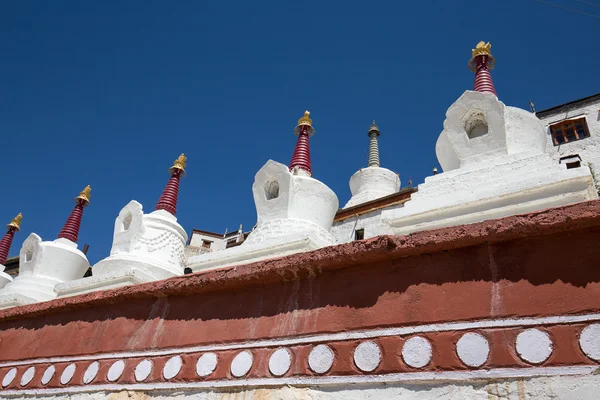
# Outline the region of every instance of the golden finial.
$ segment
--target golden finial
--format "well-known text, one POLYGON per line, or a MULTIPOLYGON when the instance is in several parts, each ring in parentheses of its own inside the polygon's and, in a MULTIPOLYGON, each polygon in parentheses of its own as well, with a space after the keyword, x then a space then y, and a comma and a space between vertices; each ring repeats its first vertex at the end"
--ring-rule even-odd
POLYGON ((90 185, 87 185, 84 189, 84 190, 80 192, 79 196, 76 197, 75 200, 77 203, 80 199, 84 201, 84 206, 86 206, 89 204, 91 196, 91 189, 90 185))
POLYGON ((303 118, 302 116, 299 120, 298 118, 298 124, 294 131, 297 135, 300 131, 300 127, 303 126, 308 126, 309 128, 309 136, 310 136, 314 135, 315 131, 315 130, 312 126, 312 119, 310 119, 310 113, 307 109, 304 113, 303 118))
POLYGON ((6 227, 10 229, 11 227, 18 231, 19 229, 20 231, 20 227, 22 219, 22 215, 20 212, 6 227))
POLYGON ((475 58, 479 56, 484 55, 488 56, 487 65, 488 63, 488 70, 492 70, 495 65, 496 61, 494 57, 492 56, 491 51, 491 43, 486 43, 481 41, 476 45, 476 49, 472 49, 472 57, 469 62, 469 69, 474 72, 476 72, 476 67, 475 58))
POLYGON ((169 168, 169 173, 173 174, 174 170, 176 169, 181 170, 181 176, 185 176, 185 169, 186 165, 187 157, 182 153, 175 161, 172 167, 169 168))
POLYGON ((305 125, 312 126, 312 121, 309 116, 310 116, 310 112, 307 110, 306 110, 303 117, 301 117, 298 121, 298 125, 305 125))

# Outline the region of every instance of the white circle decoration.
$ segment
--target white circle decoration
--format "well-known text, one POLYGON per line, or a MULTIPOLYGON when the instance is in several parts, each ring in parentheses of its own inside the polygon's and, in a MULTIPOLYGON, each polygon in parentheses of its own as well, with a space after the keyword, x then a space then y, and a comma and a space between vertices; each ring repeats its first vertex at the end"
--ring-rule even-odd
POLYGON ((136 381, 140 382, 145 380, 146 379, 147 379, 151 372, 153 367, 153 364, 151 360, 145 359, 141 361, 140 361, 136 367, 134 373, 136 381))
POLYGON ((379 347, 376 343, 371 341, 367 341, 359 344, 356 348, 354 352, 354 361, 357 367, 361 370, 365 372, 370 372, 376 369, 379 365, 381 361, 381 351, 379 347))
POLYGON ((17 368, 11 368, 4 377, 2 382, 2 386, 5 387, 11 384, 15 378, 17 373, 17 368))
POLYGON ((252 367, 253 359, 252 353, 248 351, 242 351, 236 355, 232 361, 230 368, 231 374, 236 377, 242 377, 248 373, 252 367))
POLYGON ((314 347, 311 351, 308 358, 308 363, 311 370, 318 374, 322 374, 328 371, 332 367, 334 359, 334 353, 330 347, 323 344, 321 344, 314 347))
POLYGON ((89 365, 84 373, 83 380, 83 384, 88 384, 92 382, 96 377, 98 373, 99 369, 99 363, 98 361, 94 361, 89 365))
POLYGON ((75 363, 71 363, 66 367, 61 375, 60 382, 64 385, 69 383, 73 377, 76 370, 76 365, 75 363))
POLYGON ((183 365, 182 357, 178 355, 170 358, 165 364, 163 368, 163 377, 168 380, 174 378, 180 371, 183 365))
POLYGON ((516 343, 516 350, 519 356, 525 361, 532 364, 539 364, 548 359, 553 350, 552 346, 552 342, 548 334, 537 329, 529 329, 522 332, 517 336, 516 343))
POLYGON ((269 363, 269 369, 271 373, 275 376, 282 376, 290 369, 291 365, 291 353, 286 349, 282 348, 277 350, 270 356, 269 363))
POLYGON ((50 365, 45 371, 41 379, 42 386, 48 384, 53 377, 55 373, 56 369, 54 365, 50 365))
POLYGON ((197 374, 201 377, 205 377, 211 374, 215 369, 217 365, 217 357, 215 353, 206 353, 199 357, 196 366, 196 370, 197 374))
POLYGON ((35 367, 31 366, 24 372, 21 378, 20 382, 21 386, 25 386, 29 384, 32 380, 34 376, 35 372, 35 367))
POLYGON ((124 370, 125 366, 125 362, 122 360, 118 360, 113 363, 110 367, 107 374, 107 379, 111 382, 118 380, 121 376, 124 370))
POLYGON ((432 346, 428 340, 420 336, 416 336, 409 339, 405 342, 402 351, 402 358, 406 364, 414 368, 421 368, 427 365, 432 360, 432 346))
POLYGON ((586 327, 582 332, 579 339, 579 343, 582 350, 586 355, 588 357, 596 361, 600 361, 600 324, 593 324, 586 327))
POLYGON ((474 367, 478 367, 484 364, 487 360, 489 355, 490 349, 487 339, 480 334, 470 332, 463 335, 458 341, 456 345, 456 352, 461 361, 468 366, 474 367))

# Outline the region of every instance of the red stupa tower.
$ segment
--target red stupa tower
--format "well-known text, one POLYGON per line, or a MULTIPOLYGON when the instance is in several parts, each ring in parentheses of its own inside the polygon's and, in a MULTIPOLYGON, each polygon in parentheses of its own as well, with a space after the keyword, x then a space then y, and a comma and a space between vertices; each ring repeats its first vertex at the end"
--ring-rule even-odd
POLYGON ((7 259, 13 239, 15 232, 20 230, 20 226, 22 218, 22 214, 19 213, 7 226, 8 230, 4 236, 0 241, 0 264, 4 265, 7 259))
POLYGON ((83 213, 83 208, 90 204, 91 193, 91 187, 88 185, 75 199, 76 204, 75 207, 68 218, 63 227, 58 235, 58 238, 64 238, 73 242, 77 242, 81 222, 83 213))
POLYGON ((471 71, 475 73, 474 90, 481 92, 489 92, 496 95, 495 89, 490 72, 494 68, 496 61, 491 52, 491 44, 482 41, 477 44, 476 48, 472 50, 472 57, 468 64, 471 71))
POLYGON ((309 138, 314 135, 315 130, 312 126, 312 121, 309 116, 311 112, 305 111, 304 116, 298 120, 298 124, 294 130, 294 132, 298 137, 298 138, 289 168, 292 173, 296 173, 300 170, 305 171, 310 177, 312 173, 310 155, 309 138))
POLYGON ((175 216, 176 212, 179 186, 181 177, 185 176, 185 168, 187 159, 184 154, 181 154, 175 162, 173 166, 168 169, 171 176, 168 182, 155 207, 155 210, 165 210, 175 216))

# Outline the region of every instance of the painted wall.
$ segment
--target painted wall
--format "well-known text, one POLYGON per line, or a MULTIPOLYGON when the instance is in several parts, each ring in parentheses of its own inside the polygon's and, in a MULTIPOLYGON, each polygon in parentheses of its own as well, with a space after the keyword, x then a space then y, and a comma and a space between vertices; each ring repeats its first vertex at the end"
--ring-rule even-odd
POLYGON ((403 204, 399 204, 379 209, 374 211, 351 217, 342 221, 336 222, 332 225, 331 232, 338 244, 351 242, 355 240, 355 231, 359 229, 364 229, 364 238, 366 239, 381 235, 392 234, 391 228, 386 224, 384 224, 381 218, 381 214, 383 210, 392 210, 403 207, 403 204))
POLYGON ((234 242, 238 240, 238 234, 234 232, 229 234, 225 238, 221 237, 216 237, 211 235, 207 235, 197 231, 193 231, 191 237, 189 245, 195 247, 199 247, 201 248, 203 244, 203 239, 212 242, 209 250, 216 251, 225 250, 228 242, 232 240, 234 242))
POLYGON ((590 162, 595 178, 596 186, 600 189, 600 100, 588 104, 545 116, 540 119, 543 123, 548 136, 547 145, 547 152, 557 163, 561 157, 577 154, 581 157, 581 164, 584 165, 590 162), (555 146, 551 136, 550 125, 577 116, 584 116, 590 133, 590 137, 584 139, 555 146))
POLYGON ((600 270, 596 267, 600 254, 600 201, 589 202, 474 224, 428 231, 401 237, 383 236, 247 265, 243 268, 225 268, 136 286, 88 294, 0 311, 0 399, 29 395, 45 398, 81 393, 107 396, 107 392, 130 390, 149 393, 154 398, 217 396, 230 392, 233 398, 260 394, 267 398, 282 393, 310 393, 329 398, 359 398, 368 391, 375 399, 417 393, 451 399, 464 392, 464 398, 501 398, 507 394, 560 394, 560 398, 592 399, 589 387, 600 385, 600 376, 594 374, 600 366, 600 270))

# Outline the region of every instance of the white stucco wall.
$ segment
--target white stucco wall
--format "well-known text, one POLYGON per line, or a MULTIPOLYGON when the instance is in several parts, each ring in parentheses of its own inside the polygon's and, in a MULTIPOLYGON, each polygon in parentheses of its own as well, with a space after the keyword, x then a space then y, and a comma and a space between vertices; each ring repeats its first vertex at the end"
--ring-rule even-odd
POLYGON ((561 157, 577 154, 581 157, 581 165, 591 164, 592 172, 595 176, 596 187, 600 187, 600 100, 578 106, 570 107, 566 110, 559 110, 558 112, 540 117, 548 138, 546 148, 549 155, 558 163, 561 157), (574 118, 580 116, 585 117, 590 135, 588 138, 555 146, 551 136, 550 125, 569 119, 574 118))
POLYGON ((401 182, 398 175, 392 171, 385 168, 377 167, 368 167, 358 171, 350 178, 350 186, 352 197, 343 208, 347 208, 393 194, 399 191, 401 182))
MULTIPOLYGON (((26 399, 47 399, 60 400, 64 399, 97 400, 135 400, 198 399, 209 400, 260 399, 269 400, 292 399, 354 400, 365 399, 397 399, 401 400, 418 399, 427 400, 432 399, 441 400, 445 399, 462 400, 554 399, 569 400, 597 400, 600 375, 585 375, 583 376, 560 376, 498 380, 482 380, 451 382, 434 382, 419 384, 412 383, 400 384, 341 384, 319 387, 293 387, 261 388, 244 390, 223 388, 218 391, 179 389, 168 391, 149 390, 141 391, 98 392, 74 394, 29 395, 26 399)), ((0 392, 0 399, 26 398, 24 397, 3 396, 0 392)))
POLYGON ((212 242, 210 248, 212 251, 216 251, 225 250, 227 243, 227 239, 217 237, 200 233, 202 232, 193 231, 191 237, 189 245, 196 247, 203 247, 203 240, 206 240, 212 242))
POLYGON ((332 226, 331 231, 335 239, 338 244, 346 243, 355 240, 355 231, 359 229, 364 229, 364 238, 366 239, 385 234, 393 234, 391 227, 383 222, 381 218, 381 214, 383 210, 393 210, 401 208, 405 205, 402 204, 398 204, 392 206, 386 207, 360 215, 354 216, 339 222, 334 222, 332 226))

